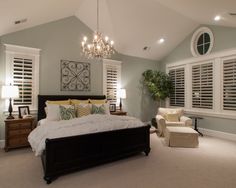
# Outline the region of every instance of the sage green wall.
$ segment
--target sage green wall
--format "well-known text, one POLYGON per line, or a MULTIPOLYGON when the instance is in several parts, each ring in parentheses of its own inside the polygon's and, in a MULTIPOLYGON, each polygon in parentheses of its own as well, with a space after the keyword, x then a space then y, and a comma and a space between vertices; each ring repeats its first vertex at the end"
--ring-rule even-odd
MULTIPOLYGON (((91 38, 93 33, 89 28, 74 16, 31 28, 6 35, 0 37, 1 44, 11 44, 41 49, 40 62, 39 94, 58 94, 62 95, 66 94, 71 95, 87 95, 94 94, 98 95, 103 94, 102 81, 103 77, 102 72, 102 64, 103 63, 86 59, 81 56, 81 42, 84 35, 86 35, 91 38), (87 92, 70 92, 60 91, 60 59, 88 62, 91 62, 91 91, 87 92)), ((140 89, 140 81, 142 73, 147 69, 157 69, 157 63, 154 61, 138 58, 126 56, 121 54, 117 54, 112 57, 114 59, 123 61, 122 68, 122 87, 127 88, 127 99, 124 100, 124 107, 130 115, 140 118, 144 121, 150 120, 153 115, 153 110, 146 106, 146 109, 142 109, 143 106, 151 103, 148 95, 143 95, 140 89)), ((0 57, 0 83, 4 83, 5 79, 5 63, 3 46, 1 46, 0 57)), ((0 118, 0 140, 4 138, 4 128, 3 115, 0 118)), ((0 113, 3 114, 3 101, 1 99, 0 106, 0 113)))
MULTIPOLYGON (((207 25, 201 25, 204 26, 208 27, 212 30, 214 37, 214 45, 211 53, 216 52, 217 52, 229 49, 236 48, 236 28, 207 25)), ((191 53, 190 46, 192 36, 193 32, 182 42, 169 54, 165 58, 161 60, 161 63, 159 68, 164 71, 165 69, 166 64, 171 63, 173 63, 182 60, 193 57, 191 53)), ((236 120, 234 119, 229 119, 213 117, 209 117, 205 116, 204 119, 199 121, 199 127, 219 131, 236 134, 236 120)))

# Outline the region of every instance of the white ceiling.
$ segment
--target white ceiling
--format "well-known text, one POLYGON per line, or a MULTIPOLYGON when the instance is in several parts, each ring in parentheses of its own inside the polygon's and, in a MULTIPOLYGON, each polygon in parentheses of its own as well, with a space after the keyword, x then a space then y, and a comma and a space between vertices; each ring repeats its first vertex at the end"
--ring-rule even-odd
MULTIPOLYGON (((128 55, 157 60, 161 59, 171 51, 200 24, 214 24, 225 26, 236 27, 236 16, 229 16, 227 12, 236 12, 236 0, 145 0, 100 0, 100 31, 105 35, 107 35, 115 41, 115 49, 120 53, 128 55), (223 19, 215 23, 213 17, 218 14, 222 15, 223 19), (166 41, 162 44, 158 44, 157 40, 163 37, 166 41), (146 51, 142 50, 146 46, 151 48, 146 51)), ((38 25, 70 16, 75 15, 93 30, 96 30, 96 0, 7 0, 0 0, 0 36, 9 33, 38 25), (28 22, 14 26, 14 21, 24 18, 28 18, 28 22)))

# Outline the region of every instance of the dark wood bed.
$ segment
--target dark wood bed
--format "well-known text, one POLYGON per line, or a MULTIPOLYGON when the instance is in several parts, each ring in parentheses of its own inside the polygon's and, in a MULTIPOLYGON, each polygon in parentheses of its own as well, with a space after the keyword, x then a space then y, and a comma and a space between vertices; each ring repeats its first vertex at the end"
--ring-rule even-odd
MULTIPOLYGON (((63 174, 86 168, 100 164, 120 159, 137 153, 144 152, 147 156, 150 151, 150 133, 149 135, 150 124, 142 127, 103 132, 67 137, 52 139, 46 139, 46 144, 45 149, 41 157, 44 170, 44 178, 47 183, 51 183, 54 179, 63 174)), ((65 95, 67 96, 55 95, 38 95, 38 120, 45 118, 46 116, 44 109, 45 107, 45 102, 48 100, 54 100, 77 99, 83 100, 88 99, 105 99, 105 95, 81 96, 74 96, 65 95)))

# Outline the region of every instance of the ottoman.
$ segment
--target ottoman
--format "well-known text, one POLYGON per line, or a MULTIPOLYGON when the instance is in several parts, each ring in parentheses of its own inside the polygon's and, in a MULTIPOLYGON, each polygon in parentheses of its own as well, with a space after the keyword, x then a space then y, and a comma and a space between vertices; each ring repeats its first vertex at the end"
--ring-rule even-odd
POLYGON ((175 147, 198 147, 199 142, 198 139, 198 132, 197 132, 193 129, 189 127, 173 127, 167 126, 166 129, 165 139, 168 146, 175 147))

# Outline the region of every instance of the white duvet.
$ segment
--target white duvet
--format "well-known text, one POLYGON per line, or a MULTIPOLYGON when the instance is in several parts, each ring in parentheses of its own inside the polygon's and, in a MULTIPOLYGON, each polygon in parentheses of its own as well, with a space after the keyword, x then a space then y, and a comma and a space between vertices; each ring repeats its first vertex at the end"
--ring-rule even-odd
POLYGON ((85 134, 99 132, 130 128, 145 126, 143 125, 145 124, 138 119, 133 117, 125 116, 105 115, 101 115, 95 114, 97 115, 90 115, 82 117, 69 120, 53 121, 49 121, 45 119, 39 121, 39 126, 32 131, 28 137, 28 140, 36 156, 40 155, 45 148, 45 142, 46 138, 57 138, 85 134))

